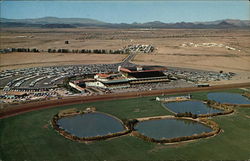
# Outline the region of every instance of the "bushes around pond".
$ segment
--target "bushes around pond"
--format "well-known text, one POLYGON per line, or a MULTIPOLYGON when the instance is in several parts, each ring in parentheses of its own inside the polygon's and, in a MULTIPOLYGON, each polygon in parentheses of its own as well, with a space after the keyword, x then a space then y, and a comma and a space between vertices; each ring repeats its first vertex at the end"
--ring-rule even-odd
MULTIPOLYGON (((190 140, 198 139, 213 136, 219 133, 220 131, 219 125, 215 122, 211 120, 207 119, 207 117, 222 115, 229 114, 233 112, 234 112, 233 107, 235 105, 221 104, 211 100, 206 100, 205 103, 209 106, 213 108, 223 110, 222 112, 209 114, 192 114, 191 112, 179 113, 175 114, 175 119, 189 119, 195 121, 197 121, 205 125, 210 127, 213 131, 205 133, 197 134, 195 134, 191 136, 186 136, 175 138, 170 138, 156 139, 145 136, 140 133, 134 129, 134 127, 139 121, 136 119, 123 119, 122 122, 126 130, 119 132, 115 133, 111 133, 107 135, 102 136, 84 137, 77 137, 62 129, 58 126, 57 122, 60 118, 65 117, 81 114, 93 112, 95 112, 95 108, 94 107, 88 108, 84 111, 80 111, 76 109, 69 109, 61 111, 53 117, 52 122, 51 120, 52 127, 65 137, 71 140, 82 142, 98 140, 102 140, 114 137, 125 135, 130 133, 134 136, 138 137, 146 141, 154 142, 159 143, 171 143, 190 140)), ((154 119, 160 119, 158 118, 151 118, 154 119)))
POLYGON ((186 112, 184 113, 179 113, 175 114, 175 117, 190 117, 194 119, 198 118, 198 115, 197 114, 193 114, 190 112, 186 112))
POLYGON ((57 125, 58 120, 64 117, 67 117, 82 114, 88 113, 95 112, 95 108, 94 107, 91 107, 87 108, 85 109, 87 110, 81 111, 74 108, 60 111, 55 115, 54 116, 51 121, 51 124, 54 129, 59 132, 59 134, 63 136, 68 139, 75 141, 82 142, 98 140, 103 140, 114 137, 121 136, 126 134, 131 133, 134 123, 135 122, 137 121, 135 119, 126 121, 125 125, 129 125, 129 127, 125 126, 125 130, 120 132, 115 133, 111 133, 103 136, 83 137, 80 137, 73 135, 70 133, 59 127, 58 123, 57 125))
POLYGON ((194 119, 198 118, 199 117, 209 117, 223 115, 229 114, 234 112, 234 111, 233 107, 236 105, 225 104, 221 104, 212 100, 206 100, 205 103, 212 108, 220 110, 222 110, 222 111, 217 113, 201 114, 192 114, 191 112, 179 113, 175 114, 175 117, 190 117, 194 119))
POLYGON ((215 109, 223 110, 222 112, 209 114, 200 114, 199 117, 209 117, 213 116, 224 115, 229 114, 234 112, 234 111, 233 107, 236 105, 225 104, 222 104, 212 100, 207 100, 205 101, 207 105, 215 109))
POLYGON ((134 129, 135 124, 139 122, 137 119, 123 119, 122 121, 125 126, 130 130, 133 131, 134 129))
MULTIPOLYGON (((202 114, 196 115, 198 114, 192 114, 191 112, 179 113, 175 114, 176 119, 184 119, 184 117, 188 118, 192 120, 194 119, 198 119, 198 122, 210 127, 213 131, 205 133, 206 132, 199 134, 195 134, 191 136, 187 136, 175 138, 171 138, 167 139, 165 138, 161 139, 157 139, 151 138, 140 133, 136 131, 132 131, 132 134, 146 141, 154 142, 159 143, 171 143, 183 141, 191 140, 209 137, 213 136, 219 133, 221 130, 218 124, 215 122, 211 120, 207 119, 207 117, 230 114, 234 112, 234 111, 233 107, 237 106, 241 106, 240 105, 222 104, 219 103, 212 100, 206 100, 205 103, 209 106, 216 109, 223 110, 222 112, 209 114, 202 114)), ((250 95, 248 92, 246 95, 246 93, 242 95, 249 98, 250 96, 250 95)), ((248 106, 250 105, 245 105, 248 106)))
POLYGON ((190 117, 194 119, 195 119, 199 117, 209 117, 223 115, 229 114, 234 112, 234 111, 233 107, 237 105, 225 104, 221 104, 212 100, 206 100, 203 102, 212 108, 220 110, 222 110, 222 111, 217 113, 201 114, 194 114, 190 112, 181 113, 177 113, 176 112, 175 117, 190 117))
POLYGON ((250 93, 249 92, 245 92, 241 95, 243 96, 249 99, 250 99, 250 93))
MULTIPOLYGON (((123 119, 122 121, 125 126, 126 130, 119 132, 115 133, 111 133, 107 135, 101 136, 85 137, 81 137, 75 136, 61 128, 59 126, 57 123, 58 120, 64 117, 74 116, 75 115, 93 112, 95 111, 90 111, 89 109, 96 109, 92 107, 91 107, 84 111, 80 111, 74 108, 60 111, 55 115, 51 121, 51 124, 54 129, 59 132, 59 134, 70 140, 81 142, 94 141, 99 140, 103 140, 107 139, 124 135, 131 133, 132 135, 140 138, 146 141, 148 141, 158 143, 171 143, 183 141, 191 140, 208 137, 213 136, 219 133, 220 129, 218 125, 214 121, 206 119, 206 118, 199 119, 198 122, 199 122, 213 129, 213 131, 206 133, 197 134, 190 136, 183 136, 183 137, 164 139, 166 138, 160 139, 156 139, 143 135, 134 129, 134 127, 139 121, 136 119, 123 119)), ((198 121, 197 120, 189 118, 182 118, 178 117, 174 119, 187 119, 195 121, 198 121)), ((188 116, 191 113, 187 113, 188 116)), ((156 118, 154 119, 158 119, 160 118, 156 118)), ((153 119, 148 119, 151 120, 153 119)))
MULTIPOLYGON (((204 132, 200 134, 195 134, 190 136, 186 136, 173 138, 168 138, 156 139, 146 136, 142 134, 137 131, 132 131, 132 135, 140 138, 146 141, 148 141, 158 143, 173 143, 178 142, 191 140, 203 138, 210 137, 215 135, 219 133, 220 131, 219 125, 215 122, 214 121, 203 118, 204 119, 199 119, 198 121, 193 119, 187 118, 190 120, 196 121, 201 123, 212 128, 213 131, 209 132, 204 132)), ((177 118, 175 119, 179 119, 181 118, 177 118)))
MULTIPOLYGON (((189 117, 195 119, 199 117, 211 117, 216 116, 229 114, 234 112, 234 111, 233 107, 236 106, 236 105, 228 104, 221 104, 215 101, 211 100, 206 100, 203 102, 212 108, 220 110, 222 110, 222 111, 217 113, 201 114, 194 114, 190 112, 178 113, 176 113, 168 109, 170 111, 173 113, 175 113, 175 117, 189 117)), ((238 106, 247 106, 247 107, 250 105, 237 105, 238 106)), ((173 101, 176 102, 180 102, 178 101, 173 101)), ((181 102, 183 102, 182 100, 181 102)))
MULTIPOLYGON (((134 127, 139 121, 136 119, 123 119, 122 121, 125 126, 126 130, 119 132, 115 133, 111 133, 107 135, 102 136, 84 137, 78 137, 71 134, 63 129, 61 129, 57 123, 58 120, 62 118, 79 114, 89 113, 91 111, 80 111, 76 109, 67 109, 69 110, 64 110, 55 115, 54 116, 51 122, 52 127, 61 135, 68 139, 75 141, 81 142, 94 141, 99 140, 103 140, 124 135, 131 133, 132 135, 140 138, 146 141, 148 141, 158 143, 171 143, 183 141, 191 140, 208 137, 213 136, 219 133, 220 131, 218 124, 213 121, 203 118, 198 119, 198 123, 199 122, 213 129, 213 131, 207 133, 195 134, 191 136, 186 136, 175 138, 171 138, 167 139, 167 138, 160 139, 156 139, 143 135, 134 129, 134 127)), ((197 121, 197 119, 185 118, 190 120, 197 121)), ((151 118, 153 119, 149 119, 149 120, 158 119, 160 118, 151 118)), ((176 118, 172 117, 175 119, 185 119, 183 118, 176 118)))

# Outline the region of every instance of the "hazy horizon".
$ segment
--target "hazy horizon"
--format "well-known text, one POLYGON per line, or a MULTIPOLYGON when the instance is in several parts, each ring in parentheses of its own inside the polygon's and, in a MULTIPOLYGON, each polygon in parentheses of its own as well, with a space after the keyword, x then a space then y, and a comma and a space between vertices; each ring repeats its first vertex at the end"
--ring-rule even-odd
POLYGON ((165 23, 186 22, 202 22, 229 19, 250 20, 250 3, 247 1, 179 1, 132 1, 62 1, 1 1, 1 18, 14 19, 27 19, 48 17, 67 18, 88 18, 110 23, 135 23, 133 22, 142 23, 156 21, 160 21, 165 23))
MULTIPOLYGON (((152 22, 156 22, 169 23, 180 23, 182 22, 189 23, 210 22, 218 21, 229 20, 235 20, 246 21, 250 21, 250 20, 244 19, 217 19, 219 20, 205 21, 185 21, 171 22, 155 21, 141 22, 137 22, 125 23, 127 24, 131 24, 136 23, 140 24, 152 22)), ((89 19, 98 21, 106 23, 111 23, 109 22, 108 22, 96 19, 90 18, 83 18, 85 17, 81 18, 72 17, 68 18, 62 17, 47 16, 45 17, 31 18, 27 18, 13 19, 11 17, 10 20, 22 20, 35 19, 50 18, 68 19, 89 19)), ((120 24, 125 22, 121 22, 119 23, 112 23, 115 24, 120 24)), ((4 19, 8 19, 10 18, 2 18, 4 19)))

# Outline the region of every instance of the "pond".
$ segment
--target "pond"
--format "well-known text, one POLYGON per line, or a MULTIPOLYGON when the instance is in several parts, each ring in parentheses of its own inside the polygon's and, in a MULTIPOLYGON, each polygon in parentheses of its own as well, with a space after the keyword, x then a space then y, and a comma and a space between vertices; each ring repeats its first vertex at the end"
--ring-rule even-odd
POLYGON ((112 117, 108 115, 101 113, 93 112, 95 113, 90 113, 72 116, 70 117, 64 117, 58 120, 57 125, 58 123, 59 127, 72 134, 73 135, 80 137, 85 137, 102 136, 106 135, 110 133, 114 133, 124 131, 125 129, 121 122, 115 118, 112 117))
POLYGON ((190 120, 170 119, 162 119, 158 120, 151 120, 140 122, 135 126, 135 129, 142 134, 149 137, 156 139, 162 139, 166 138, 166 139, 179 137, 186 136, 190 136, 195 134, 199 134, 205 132, 211 132, 212 130, 211 128, 202 124, 201 123, 190 120))
POLYGON ((234 93, 217 92, 213 92, 215 93, 209 93, 207 97, 208 97, 209 100, 213 100, 220 103, 239 104, 250 104, 250 100, 249 99, 245 97, 240 94, 234 93))
POLYGON ((197 101, 191 100, 191 101, 173 102, 167 103, 163 103, 164 107, 175 113, 180 113, 191 112, 193 114, 205 114, 218 113, 223 111, 221 110, 215 109, 210 107, 206 104, 205 104, 201 101, 197 101))

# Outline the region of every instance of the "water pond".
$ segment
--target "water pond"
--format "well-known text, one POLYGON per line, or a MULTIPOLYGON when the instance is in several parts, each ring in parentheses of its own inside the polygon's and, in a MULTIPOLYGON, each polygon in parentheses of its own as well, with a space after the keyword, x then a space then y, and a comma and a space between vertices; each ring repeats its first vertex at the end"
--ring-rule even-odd
POLYGON ((212 130, 211 128, 204 125, 200 123, 190 120, 170 119, 163 119, 159 120, 151 120, 140 122, 135 126, 135 129, 142 134, 149 137, 156 139, 161 139, 166 138, 166 139, 179 137, 186 136, 190 136, 194 134, 199 134, 205 132, 211 132, 212 130))
POLYGON ((213 92, 215 93, 209 93, 207 97, 208 97, 209 100, 213 100, 220 103, 239 104, 250 104, 250 100, 249 99, 245 97, 240 94, 234 93, 217 92, 213 92))
POLYGON ((180 113, 191 112, 193 114, 205 114, 218 113, 223 111, 221 110, 216 109, 209 107, 206 103, 205 105, 202 101, 198 101, 190 100, 192 101, 175 102, 163 103, 164 107, 176 113, 180 113))
POLYGON ((57 123, 59 127, 72 134, 73 135, 80 137, 85 137, 102 136, 106 135, 110 133, 114 133, 126 130, 124 128, 124 127, 120 121, 108 115, 102 113, 98 113, 94 112, 95 113, 89 113, 80 115, 76 115, 71 117, 66 117, 59 119, 57 123))

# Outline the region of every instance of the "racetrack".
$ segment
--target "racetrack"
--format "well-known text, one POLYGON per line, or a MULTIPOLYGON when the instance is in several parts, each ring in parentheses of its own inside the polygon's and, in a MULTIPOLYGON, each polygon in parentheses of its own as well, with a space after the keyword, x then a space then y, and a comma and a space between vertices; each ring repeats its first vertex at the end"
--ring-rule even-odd
POLYGON ((173 94, 188 93, 202 91, 208 91, 225 89, 238 88, 246 87, 250 87, 250 82, 248 83, 233 84, 219 85, 207 87, 203 87, 181 88, 170 89, 158 90, 149 91, 135 92, 124 93, 114 94, 110 94, 94 96, 89 96, 67 97, 63 99, 54 100, 50 100, 39 102, 35 102, 24 104, 16 105, 12 105, 8 108, 6 108, 0 111, 0 119, 9 117, 28 112, 43 109, 56 107, 66 105, 78 104, 88 102, 92 102, 108 100, 119 99, 133 98, 138 97, 147 96, 166 95, 173 94))

